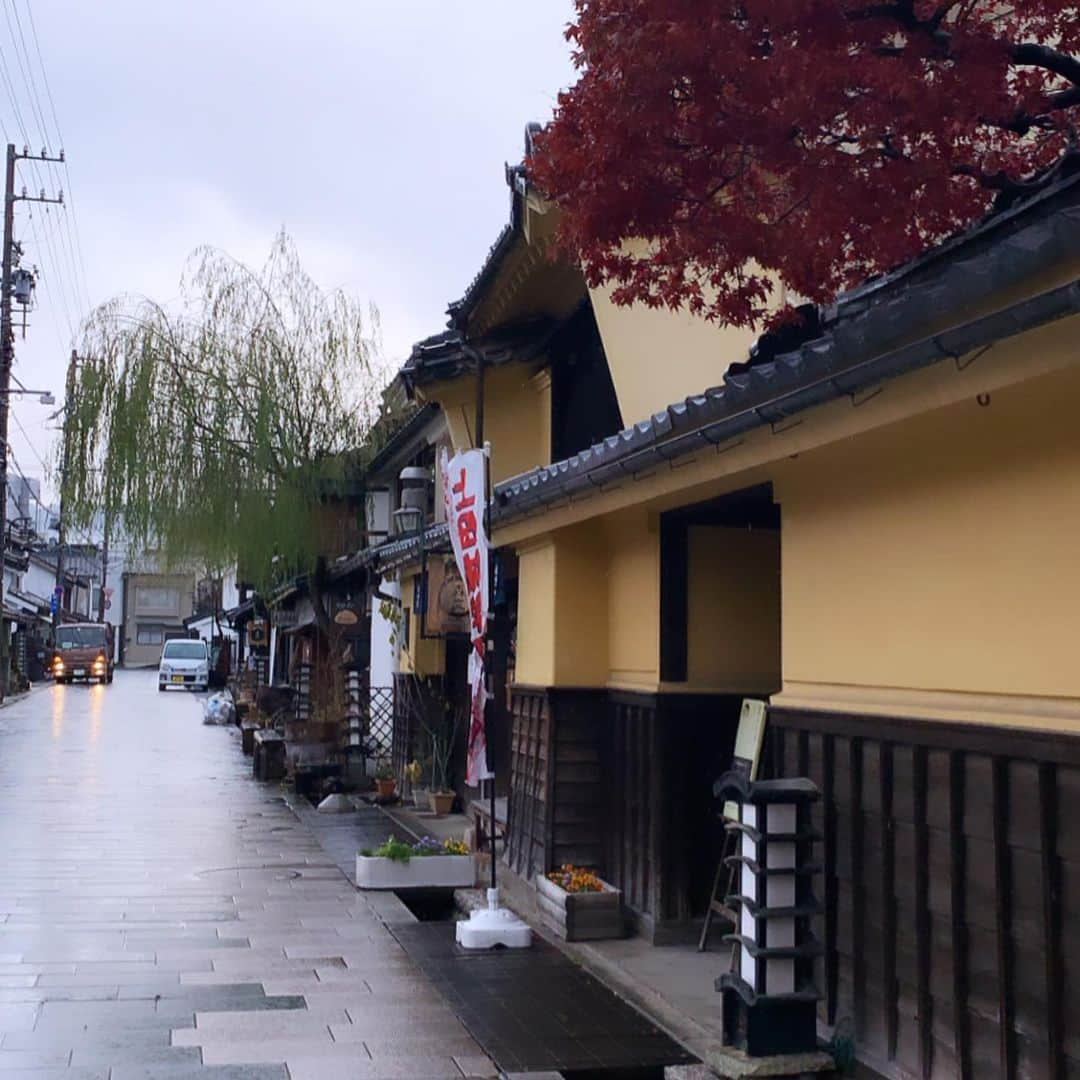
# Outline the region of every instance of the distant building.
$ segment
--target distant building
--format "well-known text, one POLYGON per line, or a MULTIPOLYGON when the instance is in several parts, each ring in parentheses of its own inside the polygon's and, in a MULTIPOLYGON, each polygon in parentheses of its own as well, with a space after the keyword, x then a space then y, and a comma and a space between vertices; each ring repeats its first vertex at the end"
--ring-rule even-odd
POLYGON ((121 626, 121 662, 127 667, 153 666, 158 663, 164 642, 173 638, 190 636, 185 622, 194 612, 195 575, 191 573, 125 572, 122 577, 120 622, 121 626))
POLYGON ((237 574, 235 568, 218 577, 205 577, 196 582, 194 612, 185 621, 189 635, 206 641, 211 648, 211 655, 216 660, 215 646, 226 646, 229 651, 231 671, 239 661, 239 632, 229 624, 224 613, 240 604, 240 591, 237 580, 237 574))

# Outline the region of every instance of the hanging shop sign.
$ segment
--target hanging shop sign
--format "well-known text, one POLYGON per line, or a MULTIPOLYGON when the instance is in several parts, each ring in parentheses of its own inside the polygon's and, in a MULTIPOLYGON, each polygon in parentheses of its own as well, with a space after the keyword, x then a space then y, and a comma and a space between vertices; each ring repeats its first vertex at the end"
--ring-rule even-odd
POLYGON ((489 602, 489 552, 484 520, 484 508, 486 496, 486 458, 482 450, 464 450, 450 458, 444 447, 440 459, 446 516, 456 564, 468 598, 469 633, 471 645, 468 662, 468 679, 470 690, 470 718, 467 752, 466 783, 472 787, 493 776, 487 767, 485 718, 487 695, 485 684, 485 659, 487 615, 489 602))
POLYGON ((425 636, 471 635, 471 625, 469 593, 453 555, 429 555, 427 563, 426 605, 423 610, 425 636))

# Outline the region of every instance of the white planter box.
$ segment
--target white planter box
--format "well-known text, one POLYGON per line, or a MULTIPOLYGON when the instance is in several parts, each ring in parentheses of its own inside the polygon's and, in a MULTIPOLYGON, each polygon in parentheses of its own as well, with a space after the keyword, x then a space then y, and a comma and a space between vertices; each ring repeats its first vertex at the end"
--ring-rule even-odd
POLYGON ((621 903, 621 892, 603 881, 603 892, 568 893, 541 873, 535 879, 538 909, 542 920, 561 937, 570 941, 597 940, 623 937, 625 932, 621 903))
POLYGON ((356 882, 358 888, 392 890, 412 888, 471 888, 475 883, 475 868, 473 855, 453 855, 414 856, 407 863, 383 857, 356 855, 356 882))

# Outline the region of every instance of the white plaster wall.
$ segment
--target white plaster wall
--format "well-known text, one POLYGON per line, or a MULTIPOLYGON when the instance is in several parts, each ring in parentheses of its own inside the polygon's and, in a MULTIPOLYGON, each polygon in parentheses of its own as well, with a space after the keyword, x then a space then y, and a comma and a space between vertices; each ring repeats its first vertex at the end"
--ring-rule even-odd
MULTIPOLYGON (((381 602, 377 596, 372 599, 370 674, 370 686, 374 689, 393 686, 394 676, 399 670, 399 649, 394 637, 394 624, 380 613, 381 602)), ((400 583, 395 579, 383 578, 379 587, 379 591, 399 599, 401 595, 400 583)))
POLYGON ((23 576, 22 588, 24 592, 47 604, 55 588, 55 566, 42 564, 31 558, 28 569, 23 576))
MULTIPOLYGON (((391 496, 389 491, 374 491, 368 493, 366 507, 368 528, 371 532, 388 534, 391 521, 391 496)), ((375 537, 373 543, 380 543, 385 537, 375 537)))
POLYGON ((228 610, 240 604, 239 590, 237 584, 237 570, 234 566, 222 575, 222 601, 221 605, 223 610, 228 610))

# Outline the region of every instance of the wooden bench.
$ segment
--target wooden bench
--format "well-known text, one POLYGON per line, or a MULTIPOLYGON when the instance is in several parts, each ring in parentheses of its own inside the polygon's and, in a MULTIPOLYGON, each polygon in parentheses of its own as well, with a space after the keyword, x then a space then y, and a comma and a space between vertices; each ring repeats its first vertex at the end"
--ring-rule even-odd
MULTIPOLYGON (((473 823, 473 847, 477 852, 489 849, 492 826, 490 801, 486 799, 475 799, 470 802, 469 813, 473 823)), ((496 842, 505 841, 508 807, 507 797, 497 797, 495 801, 496 820, 494 824, 494 829, 496 842)))

